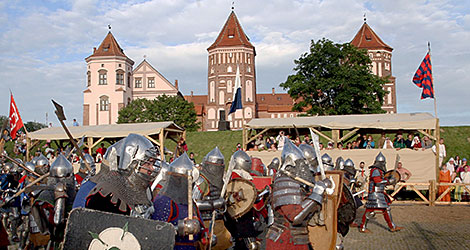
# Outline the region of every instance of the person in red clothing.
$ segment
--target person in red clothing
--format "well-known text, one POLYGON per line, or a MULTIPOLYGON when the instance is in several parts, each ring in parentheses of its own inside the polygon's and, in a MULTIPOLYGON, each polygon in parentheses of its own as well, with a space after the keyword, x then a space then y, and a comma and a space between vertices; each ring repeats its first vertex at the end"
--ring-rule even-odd
POLYGON ((312 216, 320 211, 326 187, 325 181, 319 181, 315 182, 315 187, 311 190, 307 187, 290 176, 294 176, 309 181, 313 181, 313 174, 309 169, 309 165, 300 149, 287 140, 283 148, 281 159, 281 166, 280 170, 274 179, 271 205, 274 210, 274 222, 269 228, 266 235, 266 249, 274 249, 278 250, 285 249, 300 249, 305 250, 313 248, 310 243, 307 227, 307 223, 312 216), (290 173, 287 176, 286 172, 290 173))
POLYGON ((101 147, 96 150, 97 156, 98 154, 101 155, 100 159, 102 159, 105 154, 107 149, 104 147, 104 143, 101 143, 100 146, 101 147))
POLYGON ((75 174, 75 178, 77 185, 77 187, 81 187, 79 186, 90 177, 95 174, 96 170, 96 168, 94 160, 92 156, 88 154, 85 154, 84 156, 87 162, 91 168, 93 172, 89 172, 83 160, 81 158, 80 161, 80 166, 79 171, 75 174))

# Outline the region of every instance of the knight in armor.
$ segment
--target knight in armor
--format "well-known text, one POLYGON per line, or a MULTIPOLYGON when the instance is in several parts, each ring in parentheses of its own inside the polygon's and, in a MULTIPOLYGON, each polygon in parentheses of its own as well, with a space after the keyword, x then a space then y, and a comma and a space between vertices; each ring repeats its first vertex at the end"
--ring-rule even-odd
POLYGON ((84 154, 84 157, 86 161, 91 168, 91 171, 89 171, 83 159, 80 159, 80 164, 79 171, 75 174, 75 178, 77 183, 77 188, 80 188, 80 185, 85 182, 92 176, 96 173, 96 167, 95 162, 92 156, 88 154, 84 154))
MULTIPOLYGON (((18 232, 18 228, 21 223, 21 217, 20 213, 21 207, 21 202, 20 197, 16 197, 12 196, 18 191, 20 178, 19 167, 14 163, 6 163, 6 173, 0 176, 0 183, 2 194, 4 216, 6 216, 5 220, 5 225, 10 232, 12 236, 12 241, 17 242, 19 241, 18 232)), ((16 159, 17 161, 21 161, 20 159, 16 159)))
POLYGON ((196 206, 190 202, 193 207, 193 213, 190 219, 188 208, 188 199, 192 199, 188 195, 188 185, 189 183, 188 178, 193 175, 194 165, 185 152, 170 164, 166 176, 165 184, 156 196, 153 202, 153 206, 155 211, 152 215, 151 219, 167 222, 173 224, 177 232, 176 236, 174 249, 197 249, 201 238, 201 227, 203 223, 196 206), (189 235, 193 236, 193 240, 190 240, 189 235))
POLYGON ((324 194, 327 187, 326 180, 314 182, 314 177, 301 150, 291 142, 287 140, 282 152, 281 159, 281 168, 274 180, 272 198, 272 206, 274 210, 274 222, 268 229, 266 236, 266 249, 309 249, 310 245, 307 227, 307 224, 313 214, 317 213, 321 210, 324 194), (312 190, 293 178, 294 177, 300 178, 315 184, 312 190))
POLYGON ((325 172, 326 171, 334 170, 334 167, 333 160, 326 152, 321 158, 323 164, 325 168, 325 172))
POLYGON ((217 146, 203 158, 203 162, 201 164, 200 174, 193 189, 193 200, 195 201, 200 212, 206 228, 210 229, 210 225, 213 215, 215 216, 215 223, 213 227, 214 234, 218 241, 212 249, 228 249, 231 245, 230 238, 230 234, 225 227, 223 221, 223 213, 225 209, 225 201, 223 197, 221 197, 221 192, 224 184, 223 179, 225 168, 225 159, 217 146))
POLYGON ((335 170, 343 170, 345 161, 344 160, 341 156, 339 156, 336 161, 335 168, 335 170))
POLYGON ((155 170, 154 165, 157 159, 158 151, 148 139, 141 135, 133 134, 129 134, 122 143, 118 167, 118 171, 110 171, 105 174, 96 175, 90 179, 95 185, 87 195, 85 208, 93 209, 108 212, 139 217, 148 218, 153 213, 152 196, 150 189, 150 183, 158 174, 155 170))
POLYGON ((49 160, 42 154, 41 154, 38 156, 33 158, 32 162, 35 163, 35 171, 41 176, 49 172, 49 168, 50 168, 49 164, 49 160))
POLYGON ((275 157, 267 167, 268 171, 268 175, 270 176, 274 176, 277 172, 279 168, 280 164, 280 162, 279 158, 275 157))
MULTIPOLYGON (((259 192, 258 196, 253 205, 242 217, 232 218, 229 213, 225 213, 224 219, 225 221, 225 225, 230 232, 234 241, 234 249, 258 249, 261 243, 257 238, 263 231, 267 215, 267 211, 265 208, 264 190, 259 192)), ((243 179, 253 183, 253 177, 259 176, 263 176, 263 174, 266 170, 260 158, 256 158, 252 159, 246 152, 239 150, 233 154, 232 159, 235 165, 231 177, 232 180, 243 179)), ((229 197, 228 200, 237 200, 237 197, 229 197)), ((237 196, 237 192, 231 196, 237 196)))
POLYGON ((118 161, 119 155, 122 150, 122 145, 125 139, 125 137, 109 147, 108 148, 101 163, 99 172, 94 175, 93 178, 87 178, 86 182, 82 182, 76 196, 76 198, 73 204, 73 208, 85 207, 86 203, 86 199, 91 190, 96 186, 96 182, 99 182, 101 178, 106 176, 111 171, 116 171, 118 168, 118 161))
POLYGON ((390 204, 391 204, 391 200, 385 191, 385 187, 394 180, 387 179, 383 178, 386 171, 386 161, 385 157, 381 152, 377 156, 373 165, 369 167, 370 169, 370 173, 368 195, 367 201, 365 206, 366 208, 362 219, 362 223, 359 228, 360 232, 371 232, 367 228, 367 223, 370 218, 374 216, 377 211, 383 213, 385 219, 388 225, 391 232, 399 231, 404 228, 395 225, 392 220, 390 204))
POLYGON ((32 192, 36 198, 33 203, 31 213, 34 219, 34 222, 42 234, 49 234, 52 247, 56 248, 61 241, 62 241, 66 223, 66 219, 72 207, 72 204, 75 197, 75 179, 73 173, 73 165, 66 159, 64 155, 60 154, 50 167, 50 175, 47 179, 47 185, 36 189, 32 192))
MULTIPOLYGON (((22 229, 20 233, 20 238, 19 249, 25 249, 27 244, 30 232, 30 220, 32 220, 30 212, 31 212, 31 199, 27 192, 24 192, 20 194, 21 211, 20 213, 21 215, 22 229)), ((27 171, 24 176, 20 180, 20 185, 18 189, 20 190, 24 188, 32 182, 36 177, 31 172, 27 171)), ((25 162, 25 167, 29 169, 30 171, 35 172, 35 163, 29 162, 25 162)))

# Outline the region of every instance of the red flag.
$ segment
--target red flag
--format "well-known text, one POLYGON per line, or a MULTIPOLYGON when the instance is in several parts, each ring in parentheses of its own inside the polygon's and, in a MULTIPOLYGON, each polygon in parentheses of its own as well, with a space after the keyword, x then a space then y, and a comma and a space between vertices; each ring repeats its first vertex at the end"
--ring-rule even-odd
POLYGON ((16 105, 12 93, 11 95, 10 112, 9 116, 10 122, 9 121, 10 129, 10 135, 13 140, 14 138, 15 140, 17 131, 23 127, 24 126, 21 118, 16 105))

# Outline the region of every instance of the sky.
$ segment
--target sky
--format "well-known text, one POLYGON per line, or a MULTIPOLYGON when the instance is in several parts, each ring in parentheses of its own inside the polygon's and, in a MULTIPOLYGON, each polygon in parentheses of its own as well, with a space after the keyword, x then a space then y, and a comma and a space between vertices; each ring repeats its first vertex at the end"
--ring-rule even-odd
MULTIPOLYGON (((185 95, 193 94, 207 94, 207 49, 214 41, 231 12, 232 0, 159 0, 151 1, 129 0, 0 0, 0 108, 0 114, 7 115, 9 110, 9 90, 13 92, 17 106, 24 121, 51 122, 55 125, 59 123, 53 112, 52 98, 63 105, 70 125, 75 117, 81 124, 82 118, 83 94, 86 84, 86 63, 84 59, 92 53, 93 47, 98 47, 108 32, 108 23, 112 28, 112 32, 127 56, 134 60, 136 67, 145 58, 171 82, 178 78, 180 91, 185 95)), ((294 60, 307 52, 311 41, 326 38, 338 43, 350 42, 363 23, 363 15, 366 14, 367 22, 383 41, 394 48, 392 56, 392 74, 396 77, 398 113, 427 112, 434 114, 434 103, 432 99, 420 100, 421 90, 410 81, 427 51, 427 41, 431 43, 432 62, 438 112, 441 125, 470 125, 470 73, 470 1, 417 0, 373 1, 347 0, 290 0, 240 0, 234 2, 235 12, 244 30, 256 48, 257 93, 269 93, 273 87, 279 92, 287 92, 278 86, 286 80, 288 75, 293 74, 294 60)))

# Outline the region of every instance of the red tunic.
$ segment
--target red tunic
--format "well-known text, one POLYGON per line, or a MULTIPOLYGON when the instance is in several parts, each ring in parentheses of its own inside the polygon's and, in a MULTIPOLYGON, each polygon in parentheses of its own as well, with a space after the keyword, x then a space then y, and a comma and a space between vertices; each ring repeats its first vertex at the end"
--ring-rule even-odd
POLYGON ((275 242, 269 239, 266 240, 266 249, 287 250, 308 250, 310 246, 306 245, 294 245, 294 244, 289 227, 289 223, 293 223, 292 222, 296 215, 297 215, 304 209, 299 205, 284 205, 277 209, 276 211, 289 221, 284 223, 284 225, 286 228, 282 233, 279 239, 275 242))

